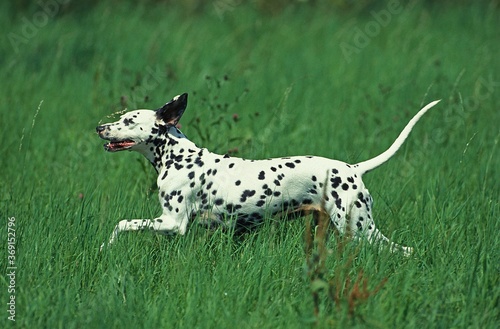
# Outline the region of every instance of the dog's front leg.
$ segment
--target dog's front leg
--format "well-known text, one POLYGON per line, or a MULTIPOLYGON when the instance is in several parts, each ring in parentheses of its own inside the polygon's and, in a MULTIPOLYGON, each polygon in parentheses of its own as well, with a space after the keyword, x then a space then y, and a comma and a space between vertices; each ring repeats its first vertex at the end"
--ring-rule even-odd
MULTIPOLYGON (((137 231, 141 230, 150 229, 153 223, 150 219, 134 219, 132 220, 121 220, 115 227, 108 242, 108 246, 112 245, 116 241, 118 236, 121 232, 128 231, 137 231)), ((105 244, 103 242, 100 249, 102 250, 105 244)))
MULTIPOLYGON (((153 220, 145 219, 121 220, 115 227, 108 242, 108 246, 112 245, 116 241, 119 234, 126 231, 131 231, 148 230, 159 233, 166 234, 173 234, 177 233, 184 234, 186 225, 179 225, 179 222, 177 220, 166 218, 163 216, 153 220)), ((100 248, 101 252, 104 247, 106 243, 103 243, 100 248)))

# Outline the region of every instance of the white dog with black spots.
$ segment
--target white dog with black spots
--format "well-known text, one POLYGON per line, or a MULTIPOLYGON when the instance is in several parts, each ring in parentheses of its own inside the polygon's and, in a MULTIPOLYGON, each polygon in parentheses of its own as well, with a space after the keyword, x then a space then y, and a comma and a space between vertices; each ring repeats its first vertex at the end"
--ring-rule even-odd
POLYGON ((159 198, 163 211, 160 217, 153 219, 122 219, 114 228, 108 244, 113 244, 121 232, 147 229, 156 232, 185 234, 189 221, 198 216, 215 224, 234 225, 243 227, 252 226, 263 221, 266 217, 288 213, 296 213, 302 210, 322 210, 328 214, 336 229, 342 234, 347 233, 353 236, 365 236, 371 242, 387 242, 391 251, 401 250, 405 255, 409 255, 413 249, 389 241, 375 226, 372 214, 372 198, 362 180, 362 175, 376 168, 391 158, 401 146, 418 120, 439 101, 431 102, 419 111, 409 122, 389 149, 372 159, 355 164, 314 156, 299 156, 258 160, 250 160, 213 153, 204 148, 199 148, 178 129, 177 125, 187 106, 187 93, 177 96, 157 110, 137 110, 126 113, 116 122, 98 126, 96 130, 100 137, 108 141, 104 146, 107 151, 133 150, 142 154, 152 163, 158 174, 157 183, 159 190, 159 198))

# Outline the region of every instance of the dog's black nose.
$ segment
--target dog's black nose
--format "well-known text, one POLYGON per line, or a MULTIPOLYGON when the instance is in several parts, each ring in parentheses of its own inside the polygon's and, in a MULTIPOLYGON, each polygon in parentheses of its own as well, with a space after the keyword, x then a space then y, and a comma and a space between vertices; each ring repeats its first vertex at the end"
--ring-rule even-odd
POLYGON ((96 132, 99 133, 105 130, 105 126, 103 125, 99 126, 96 127, 96 132))

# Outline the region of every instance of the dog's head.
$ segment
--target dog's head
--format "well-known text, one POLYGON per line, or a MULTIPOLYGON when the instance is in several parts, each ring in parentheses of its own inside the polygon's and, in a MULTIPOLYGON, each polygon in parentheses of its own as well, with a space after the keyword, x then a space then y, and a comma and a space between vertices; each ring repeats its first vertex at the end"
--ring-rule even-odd
POLYGON ((128 112, 121 116, 119 120, 113 123, 103 124, 95 128, 101 138, 109 142, 104 145, 105 150, 112 152, 127 150, 133 150, 142 153, 147 157, 152 153, 158 145, 164 145, 169 134, 179 138, 185 138, 185 136, 178 130, 176 126, 182 115, 187 105, 187 93, 175 97, 163 106, 155 111, 153 110, 137 110, 128 112))

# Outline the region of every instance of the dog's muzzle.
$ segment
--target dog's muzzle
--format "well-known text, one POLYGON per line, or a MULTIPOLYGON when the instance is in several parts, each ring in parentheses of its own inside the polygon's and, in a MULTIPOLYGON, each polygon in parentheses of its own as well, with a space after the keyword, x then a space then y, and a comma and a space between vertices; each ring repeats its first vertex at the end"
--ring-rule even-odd
POLYGON ((109 141, 110 142, 103 145, 105 150, 109 152, 113 152, 125 150, 129 149, 135 145, 136 145, 136 142, 127 139, 123 140, 114 139, 109 137, 106 132, 107 128, 106 124, 96 127, 96 131, 100 138, 104 139, 109 141))

